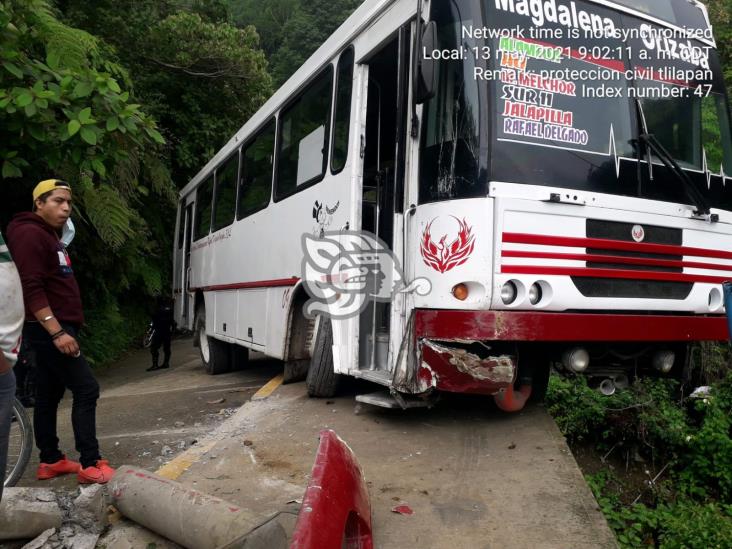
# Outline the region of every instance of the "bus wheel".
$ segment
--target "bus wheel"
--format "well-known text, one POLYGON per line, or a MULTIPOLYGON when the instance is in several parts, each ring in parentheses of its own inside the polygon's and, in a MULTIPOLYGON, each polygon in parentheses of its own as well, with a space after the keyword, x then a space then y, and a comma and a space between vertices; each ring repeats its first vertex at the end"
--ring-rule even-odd
POLYGON ((216 375, 230 371, 231 367, 230 354, 228 344, 206 335, 205 310, 203 307, 199 307, 196 315, 195 324, 195 337, 198 343, 199 351, 202 363, 207 373, 211 375, 216 375))
POLYGON ((311 397, 327 398, 335 395, 342 379, 342 375, 336 374, 334 370, 332 348, 333 340, 332 325, 328 317, 321 317, 311 360, 306 379, 307 394, 311 397))

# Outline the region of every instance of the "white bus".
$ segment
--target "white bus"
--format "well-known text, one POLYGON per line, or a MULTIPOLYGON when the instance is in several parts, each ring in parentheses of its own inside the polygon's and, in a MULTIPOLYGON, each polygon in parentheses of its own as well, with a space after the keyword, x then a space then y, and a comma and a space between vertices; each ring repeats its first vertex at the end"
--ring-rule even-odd
POLYGON ((690 342, 727 339, 721 283, 732 277, 732 155, 729 108, 707 12, 699 1, 675 0, 366 0, 181 191, 174 251, 174 287, 177 323, 195 331, 204 366, 214 375, 246 360, 249 349, 283 360, 293 372, 308 366, 307 387, 310 396, 332 396, 345 375, 384 385, 401 405, 446 391, 492 395, 501 409, 516 410, 545 390, 550 367, 589 376, 608 393, 641 375, 688 375, 690 342), (430 293, 397 292, 389 302, 372 299, 357 316, 306 318, 302 308, 309 298, 303 279, 302 235, 322 236, 366 230, 381 237, 403 268, 404 280, 429 279, 430 293))

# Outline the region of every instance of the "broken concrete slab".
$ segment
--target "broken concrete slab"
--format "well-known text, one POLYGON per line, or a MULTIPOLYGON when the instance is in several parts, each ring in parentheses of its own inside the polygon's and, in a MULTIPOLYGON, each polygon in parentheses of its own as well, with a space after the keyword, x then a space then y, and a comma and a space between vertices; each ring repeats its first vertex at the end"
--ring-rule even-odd
POLYGON ((98 541, 98 545, 107 549, 134 549, 154 546, 157 549, 182 549, 181 546, 133 522, 123 518, 109 529, 98 541))
POLYGON ((100 534, 109 525, 108 510, 110 501, 105 486, 97 484, 86 487, 80 487, 80 495, 73 501, 74 513, 73 517, 74 521, 90 532, 100 534))
POLYGON ((56 531, 55 527, 50 529, 46 530, 37 537, 30 542, 22 546, 22 549, 42 549, 52 536, 56 535, 56 531))
POLYGON ((95 549, 100 534, 86 533, 79 533, 72 537, 65 540, 65 546, 69 549, 95 549))
POLYGON ((20 539, 32 539, 50 529, 61 527, 63 515, 55 494, 52 490, 40 488, 15 488, 5 488, 0 508, 0 541, 20 539))

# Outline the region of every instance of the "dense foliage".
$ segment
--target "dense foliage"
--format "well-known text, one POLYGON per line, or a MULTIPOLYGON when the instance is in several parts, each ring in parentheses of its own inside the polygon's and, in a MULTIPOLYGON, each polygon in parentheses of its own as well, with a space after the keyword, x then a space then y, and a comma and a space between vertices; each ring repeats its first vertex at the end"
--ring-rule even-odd
POLYGON ((681 394, 678 383, 666 380, 646 380, 638 382, 628 390, 606 397, 588 386, 584 378, 566 379, 552 376, 547 396, 547 406, 562 431, 575 449, 594 448, 602 463, 586 477, 622 547, 703 548, 715 547, 722 548, 732 547, 732 376, 729 350, 716 357, 721 367, 715 369, 711 393, 694 398, 681 394))
POLYGON ((281 84, 301 66, 307 59, 362 2, 362 0, 276 0, 265 2, 261 0, 228 0, 237 24, 252 24, 261 29, 263 36, 267 36, 264 43, 272 68, 271 72, 277 85, 281 84))
MULTIPOLYGON (((75 261, 90 319, 90 335, 114 339, 129 326, 118 305, 122 297, 128 291, 150 294, 162 291, 164 270, 159 264, 161 235, 155 223, 147 223, 147 203, 171 204, 174 199, 174 189, 160 153, 163 140, 154 121, 134 99, 128 71, 115 60, 104 43, 92 35, 63 23, 46 0, 4 0, 0 5, 0 156, 2 160, 2 206, 0 216, 3 228, 13 213, 31 207, 30 191, 38 180, 56 176, 73 182, 78 236, 73 245, 75 261)), ((110 355, 90 353, 91 360, 110 355)))

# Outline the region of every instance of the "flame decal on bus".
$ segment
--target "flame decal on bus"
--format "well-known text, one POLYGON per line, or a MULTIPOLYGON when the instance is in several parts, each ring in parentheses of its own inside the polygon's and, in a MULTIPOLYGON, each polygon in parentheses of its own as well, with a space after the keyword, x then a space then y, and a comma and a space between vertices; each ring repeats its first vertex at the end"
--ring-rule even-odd
POLYGON ((461 220, 451 215, 459 224, 458 236, 450 244, 446 243, 448 235, 443 235, 437 244, 432 240, 431 227, 437 217, 428 223, 422 235, 420 246, 421 253, 425 264, 440 273, 444 273, 466 262, 472 253, 475 245, 475 237, 472 233, 472 227, 468 225, 465 219, 461 220))

